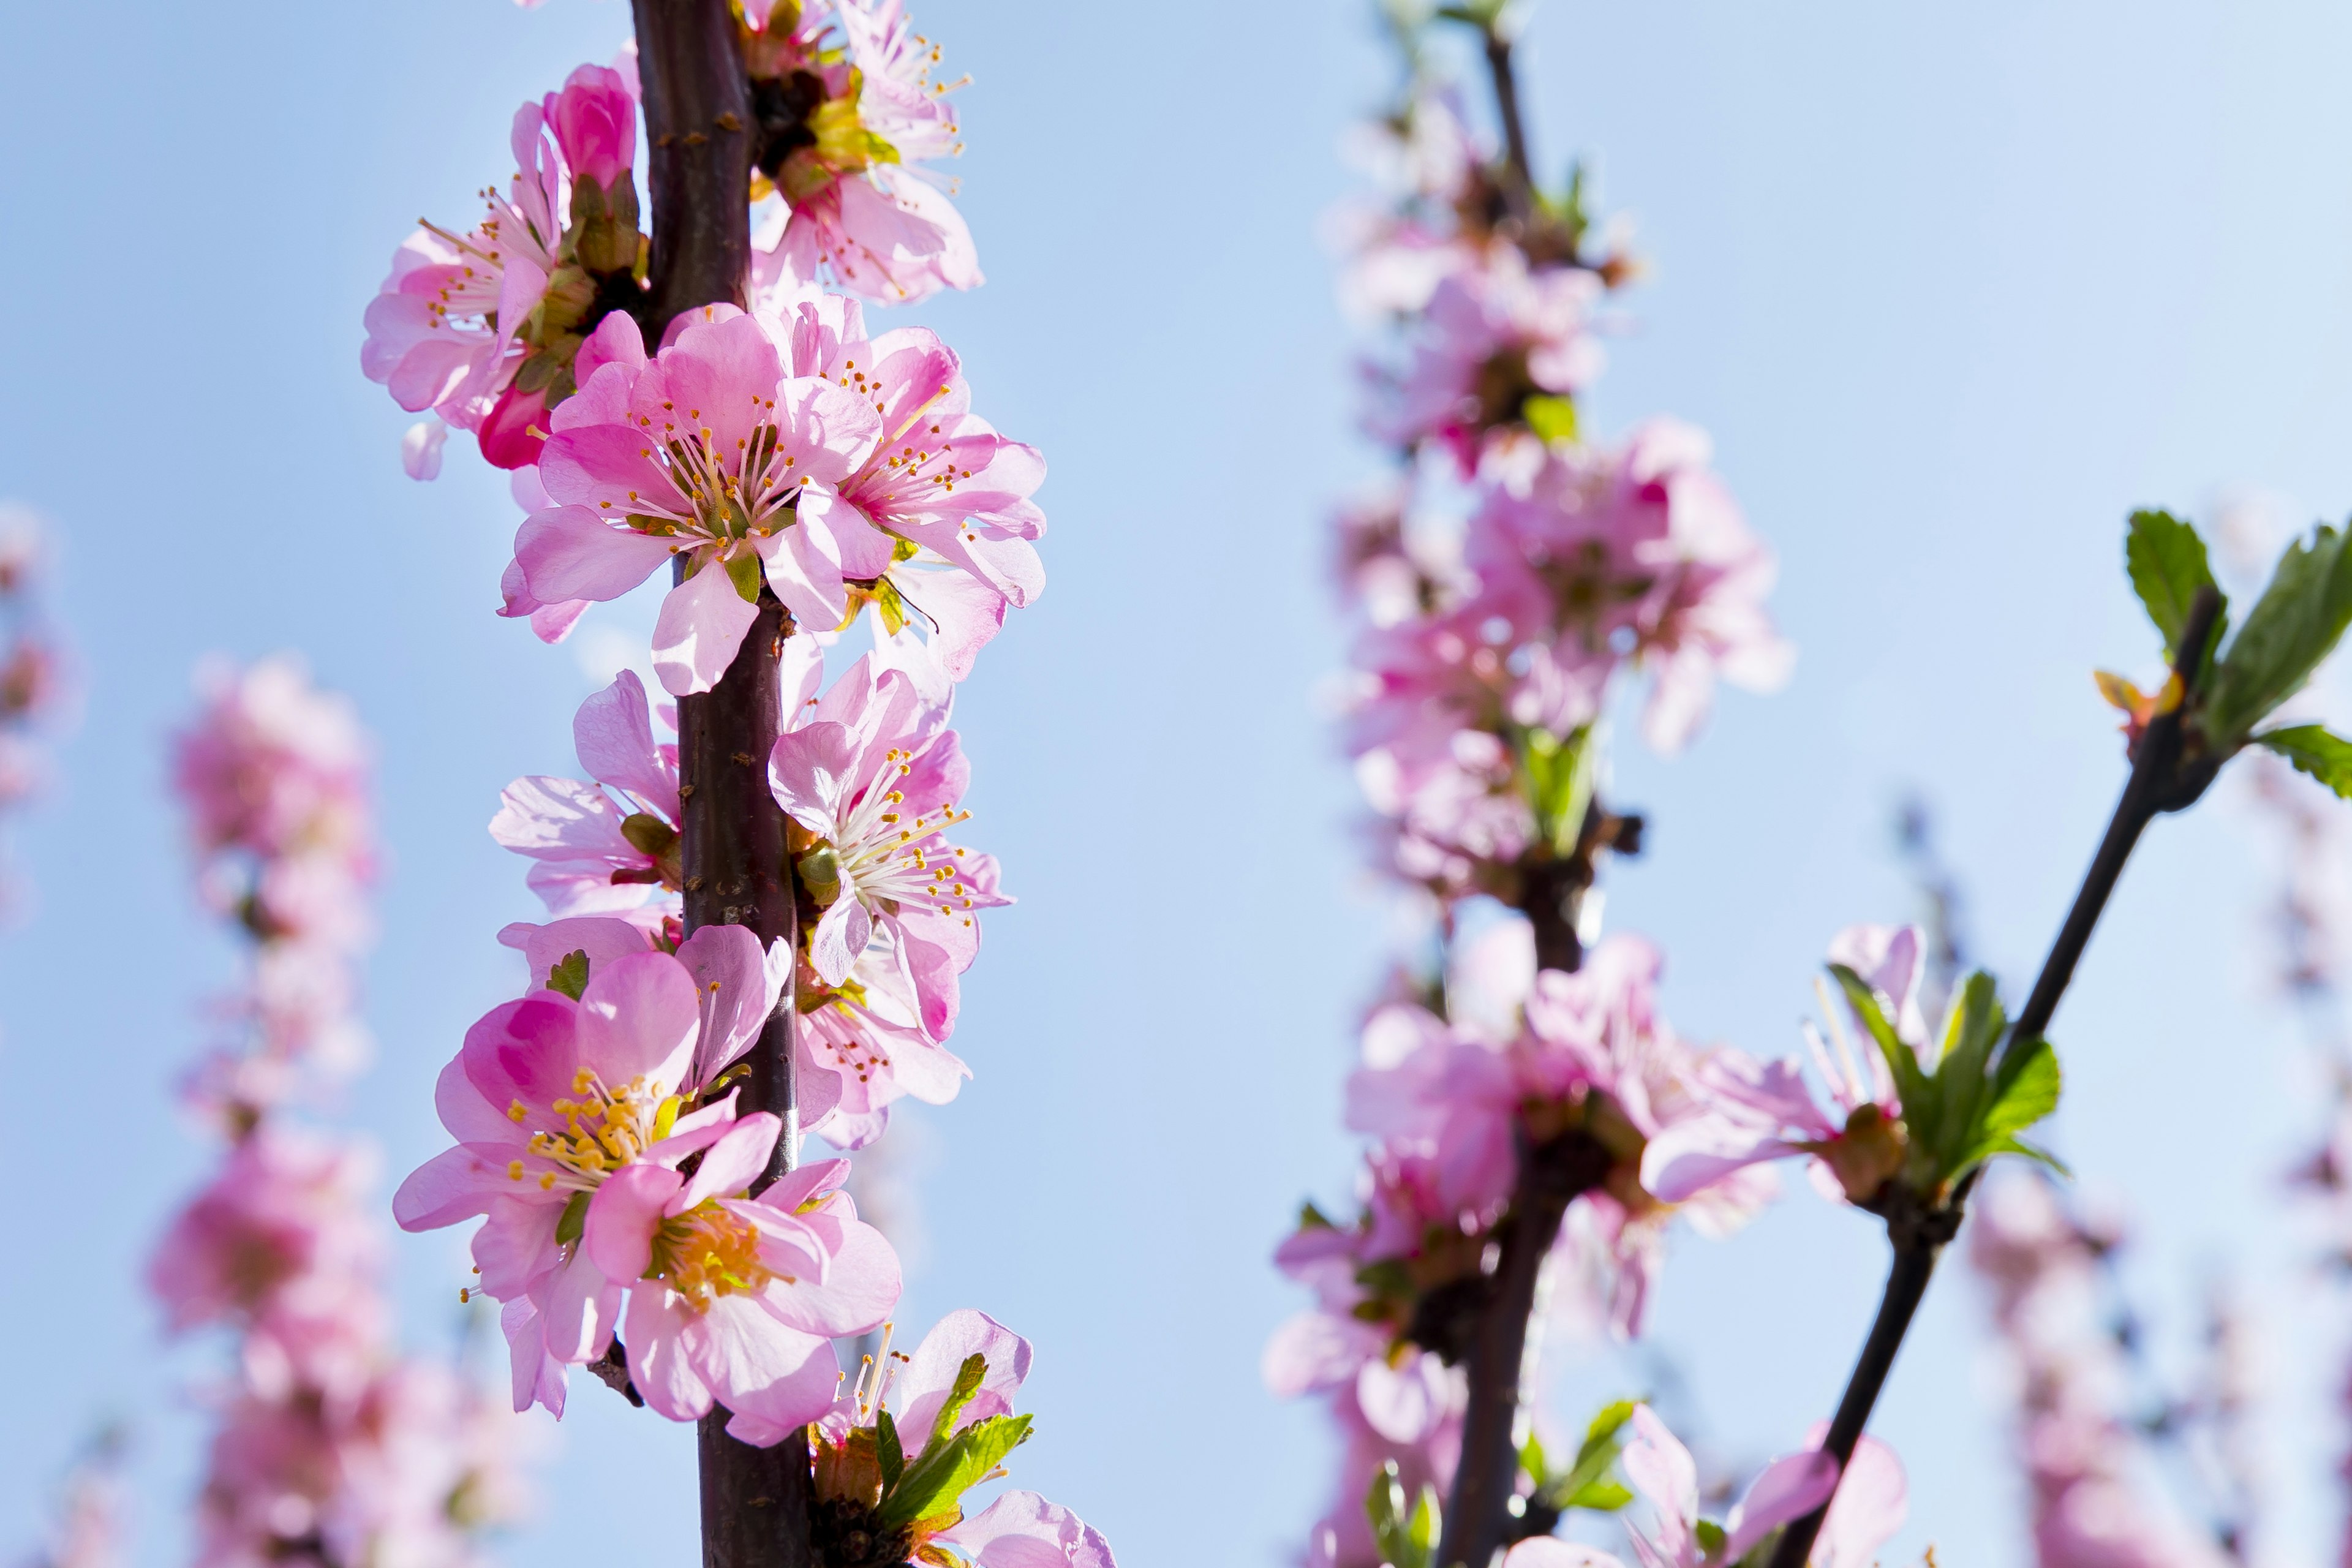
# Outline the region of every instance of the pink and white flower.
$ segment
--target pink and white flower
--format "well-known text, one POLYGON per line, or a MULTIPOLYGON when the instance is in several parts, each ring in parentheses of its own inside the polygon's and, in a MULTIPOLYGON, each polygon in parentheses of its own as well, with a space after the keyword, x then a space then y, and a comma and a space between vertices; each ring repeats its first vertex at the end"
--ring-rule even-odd
POLYGON ((1776 1459, 1757 1476, 1723 1523, 1718 1542, 1709 1550, 1699 1533, 1697 1472, 1691 1454, 1646 1405, 1636 1407, 1632 1419, 1633 1434, 1620 1460, 1636 1493, 1651 1507, 1650 1526, 1629 1523, 1629 1532, 1642 1568, 1713 1568, 1736 1563, 1776 1529, 1811 1511, 1835 1491, 1810 1557, 1811 1568, 1868 1568, 1876 1551, 1901 1527, 1907 1510, 1907 1481, 1898 1458, 1883 1444, 1864 1436, 1842 1476, 1835 1459, 1819 1450, 1827 1426, 1813 1431, 1808 1449, 1776 1459))
MULTIPOLYGON (((676 895, 682 885, 678 837, 682 826, 676 740, 656 741, 644 686, 635 673, 624 670, 608 688, 583 701, 573 721, 575 751, 594 783, 552 776, 528 776, 509 784, 488 831, 500 845, 536 861, 526 880, 556 918, 642 910, 663 894, 676 895)), ((665 710, 665 727, 674 732, 674 713, 665 710)))
POLYGON ((787 375, 776 344, 757 319, 716 305, 679 319, 684 330, 650 362, 624 342, 556 412, 539 461, 539 479, 557 505, 525 520, 514 552, 530 599, 541 605, 619 597, 677 557, 684 576, 665 600, 656 629, 655 667, 666 689, 679 695, 709 689, 732 660, 753 620, 763 583, 796 614, 824 625, 830 605, 817 584, 839 580, 844 556, 888 544, 866 523, 832 505, 832 489, 856 471, 874 448, 881 421, 861 398, 819 377, 787 375))
POLYGON ((1439 281, 1413 333, 1411 363, 1394 380, 1381 428, 1401 446, 1435 440, 1454 453, 1465 473, 1474 472, 1491 432, 1520 423, 1524 401, 1530 396, 1571 397, 1596 380, 1604 361, 1591 321, 1603 289, 1598 275, 1577 267, 1531 268, 1517 249, 1496 247, 1439 281))
POLYGON ((761 294, 827 279, 845 291, 885 303, 921 299, 942 288, 968 290, 982 281, 969 228, 925 163, 959 154, 962 148, 950 95, 961 83, 935 83, 929 77, 940 50, 913 32, 899 0, 835 0, 804 6, 755 2, 745 7, 745 54, 752 77, 759 125, 754 243, 754 287, 761 294))

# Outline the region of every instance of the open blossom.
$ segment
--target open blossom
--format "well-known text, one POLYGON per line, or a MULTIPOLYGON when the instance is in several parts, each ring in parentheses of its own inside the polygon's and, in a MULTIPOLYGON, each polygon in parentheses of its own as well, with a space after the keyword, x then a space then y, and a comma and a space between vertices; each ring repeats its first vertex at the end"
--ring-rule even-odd
POLYGON ((755 0, 743 7, 745 59, 751 77, 758 136, 755 147, 754 288, 761 292, 825 280, 851 293, 879 301, 916 300, 943 287, 968 290, 982 280, 969 227, 923 163, 960 154, 962 147, 949 95, 957 85, 929 79, 940 50, 914 32, 898 0, 755 0))
MULTIPOLYGON (((1807 1086, 1801 1061, 1793 1056, 1768 1065, 1728 1058, 1707 1074, 1701 1091, 1723 1114, 1694 1121, 1654 1142, 1643 1157, 1644 1180, 1663 1194, 1687 1198, 1765 1161, 1811 1154, 1815 1186, 1840 1201, 1868 1202, 1900 1168, 1904 1156, 1900 1113, 1890 1069, 1865 1028, 1850 1037, 1824 991, 1827 1037, 1808 1026, 1805 1036, 1830 1105, 1822 1109, 1807 1086)), ((1918 929, 1856 925, 1841 931, 1830 945, 1829 961, 1851 969, 1893 1004, 1887 1011, 1898 1035, 1919 1052, 1926 1049, 1927 1031, 1917 997, 1921 974, 1921 942, 1918 929)))
MULTIPOLYGON (((736 1413, 737 1435, 768 1444, 830 1402, 833 1373, 823 1339, 872 1327, 897 1295, 897 1268, 886 1246, 834 1194, 846 1164, 808 1167, 753 1199, 745 1191, 773 1149, 782 1124, 764 1113, 736 1120, 731 1099, 689 1103, 753 1038, 774 1005, 781 977, 763 963, 757 939, 736 926, 698 931, 677 954, 638 951, 591 961, 578 999, 546 989, 495 1009, 472 1029, 436 1093, 445 1124, 460 1142, 414 1173, 394 1198, 394 1215, 412 1231, 488 1216, 473 1245, 484 1291, 503 1301, 519 1409, 536 1400, 561 1413, 564 1367, 597 1359, 611 1342, 625 1292, 634 1376, 648 1403, 678 1420, 706 1413, 714 1396, 736 1413), (677 1167, 696 1153, 702 1158, 690 1178, 677 1167)), ((607 928, 623 942, 639 935, 617 921, 559 922, 607 928)))
POLYGON ((173 785, 189 807, 196 837, 203 849, 278 858, 320 850, 356 856, 364 814, 367 749, 348 700, 311 687, 298 659, 279 655, 238 670, 221 663, 207 664, 198 674, 204 706, 200 718, 176 739, 173 753, 173 785))
POLYGON ((1792 658, 1763 608, 1776 572, 1771 554, 1749 530, 1727 489, 1708 467, 1710 446, 1703 432, 1668 419, 1640 427, 1621 447, 1552 447, 1525 487, 1492 485, 1472 528, 1466 554, 1484 588, 1475 613, 1511 626, 1528 663, 1511 697, 1513 721, 1563 734, 1595 717, 1608 675, 1622 663, 1637 664, 1654 678, 1643 721, 1644 738, 1662 752, 1680 749, 1705 718, 1717 679, 1760 691, 1782 683, 1792 658))
POLYGON ((540 453, 539 479, 557 504, 525 520, 514 553, 531 599, 541 605, 619 597, 679 555, 688 576, 667 594, 656 626, 655 662, 664 687, 677 695, 710 689, 733 658, 754 618, 763 582, 796 614, 823 619, 827 605, 814 584, 838 579, 845 553, 889 553, 889 542, 868 525, 826 504, 831 487, 850 477, 873 449, 880 419, 859 397, 818 377, 786 375, 776 344, 758 320, 723 306, 692 313, 674 342, 650 361, 626 340, 552 416, 553 432, 540 453))
MULTIPOLYGON (((650 1406, 675 1420, 697 1419, 721 1403, 732 1413, 728 1430, 740 1440, 770 1447, 832 1407, 840 1373, 829 1340, 877 1327, 899 1297, 897 1257, 877 1231, 859 1221, 841 1186, 847 1161, 822 1162, 788 1173, 757 1197, 746 1190, 767 1162, 782 1124, 764 1112, 740 1119, 707 1149, 690 1177, 660 1158, 627 1163, 599 1186, 585 1209, 583 1250, 607 1279, 631 1281, 625 1325, 633 1382, 650 1406)), ((607 1318, 584 1348, 592 1360, 612 1337, 607 1318)))
POLYGON ((368 310, 362 367, 370 379, 383 384, 403 408, 429 415, 404 441, 404 463, 415 479, 436 476, 446 425, 475 431, 486 459, 510 469, 533 463, 548 414, 574 386, 572 359, 583 341, 632 290, 636 251, 635 203, 631 179, 636 114, 634 94, 617 71, 583 65, 557 92, 518 109, 509 132, 517 170, 506 195, 487 192, 489 212, 463 235, 425 224, 396 250, 392 270, 368 310), (593 214, 581 226, 575 183, 598 192, 593 214))
POLYGON ((1012 901, 997 891, 995 862, 951 843, 945 835, 971 816, 956 805, 969 786, 970 773, 945 702, 928 702, 903 673, 875 669, 867 658, 851 668, 774 746, 769 772, 775 796, 800 830, 793 850, 799 875, 824 910, 809 938, 809 961, 820 983, 838 988, 878 933, 897 950, 917 985, 926 1026, 943 1035, 958 1007, 958 977, 978 953, 977 910, 1012 901))
POLYGON ((1867 1436, 1861 1439, 1841 1481, 1837 1462, 1819 1449, 1827 1426, 1817 1427, 1807 1449, 1775 1460, 1760 1472, 1725 1521, 1711 1550, 1699 1531, 1697 1468, 1689 1452, 1645 1404, 1633 1413, 1633 1437, 1622 1453, 1622 1470, 1651 1514, 1648 1527, 1629 1521, 1629 1532, 1642 1568, 1707 1568, 1737 1563, 1774 1530, 1814 1510, 1834 1487, 1835 1494, 1808 1560, 1812 1568, 1870 1568, 1876 1552, 1901 1526, 1907 1510, 1907 1478, 1893 1451, 1867 1436))
POLYGON ((535 860, 526 881, 556 918, 641 910, 658 893, 676 894, 682 885, 677 750, 674 739, 656 742, 646 690, 635 673, 624 670, 608 688, 584 700, 574 718, 575 752, 595 783, 551 776, 527 776, 508 785, 489 832, 501 846, 535 860))
MULTIPOLYGON (((940 1320, 911 1355, 893 1351, 887 1324, 878 1354, 868 1359, 856 1383, 813 1428, 815 1549, 820 1561, 862 1563, 920 1561, 945 1568, 960 1560, 984 1568, 1033 1568, 1047 1563, 1076 1568, 1116 1568, 1108 1542, 1070 1510, 1027 1491, 1007 1491, 975 1517, 962 1514, 963 1486, 940 1475, 940 1463, 963 1444, 967 1453, 1007 1453, 1025 1436, 1027 1418, 1013 1415, 1013 1401, 1033 1361, 1030 1343, 984 1313, 963 1308, 940 1320), (881 1421, 887 1411, 904 1464, 894 1468, 883 1463, 881 1421)), ((977 1465, 965 1475, 976 1481, 982 1472, 977 1465)))
MULTIPOLYGON (((836 578, 812 575, 811 587, 823 595, 831 626, 869 605, 881 627, 877 641, 921 626, 933 661, 950 681, 966 677, 979 650, 1000 628, 1007 607, 1024 607, 1044 590, 1044 574, 1034 543, 1045 531, 1045 517, 1031 498, 1045 476, 1043 458, 1034 447, 1004 438, 970 409, 971 395, 956 355, 925 328, 899 329, 869 339, 858 302, 807 288, 777 301, 773 330, 786 348, 791 374, 822 377, 866 400, 880 420, 880 437, 854 474, 837 486, 828 504, 847 509, 889 542, 888 552, 845 551, 836 578)), ((852 526, 841 537, 862 538, 852 526)))
POLYGON ((1411 363, 1395 378, 1380 425, 1402 446, 1436 440, 1454 452, 1465 472, 1474 472, 1488 433, 1508 426, 1525 427, 1527 401, 1532 397, 1569 398, 1596 380, 1603 360, 1590 321, 1603 289, 1596 273, 1575 267, 1531 268, 1517 249, 1497 247, 1451 272, 1438 283, 1413 331, 1411 363))

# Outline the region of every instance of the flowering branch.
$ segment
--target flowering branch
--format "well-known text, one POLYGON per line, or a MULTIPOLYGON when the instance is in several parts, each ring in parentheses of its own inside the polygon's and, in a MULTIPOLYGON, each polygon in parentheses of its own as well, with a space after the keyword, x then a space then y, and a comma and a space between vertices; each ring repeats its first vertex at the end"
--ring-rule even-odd
MULTIPOLYGON (((2219 769, 2221 754, 2189 754, 2189 697, 2200 687, 2222 606, 2220 594, 2209 584, 2197 589, 2177 639, 2172 668, 2182 699, 2148 721, 2135 748, 2132 769, 2094 859, 2010 1038, 2013 1043, 2038 1039, 2050 1023, 2126 861, 2147 825, 2158 814, 2191 805, 2219 769)), ((1980 1164, 1940 1204, 1921 1204, 1902 1184, 1892 1186, 1886 1216, 1894 1257, 1880 1307, 1822 1447, 1843 1467, 1850 1461, 1932 1277, 1940 1251, 1958 1231, 1980 1164)), ((1788 1527, 1770 1561, 1770 1568, 1804 1568, 1832 1500, 1825 1498, 1820 1506, 1788 1527)))

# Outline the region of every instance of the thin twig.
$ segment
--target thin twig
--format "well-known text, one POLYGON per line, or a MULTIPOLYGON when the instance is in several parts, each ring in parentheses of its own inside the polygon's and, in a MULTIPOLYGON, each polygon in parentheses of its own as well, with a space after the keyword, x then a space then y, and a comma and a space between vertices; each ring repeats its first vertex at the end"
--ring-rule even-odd
MULTIPOLYGON (((2010 1037, 2011 1043, 2038 1037, 2046 1030, 2135 845, 2153 816, 2189 803, 2202 784, 2190 790, 2183 782, 2184 721, 2221 605, 2219 595, 2210 586, 2200 590, 2179 637, 2176 666, 2185 693, 2177 708, 2150 721, 2133 751, 2134 764, 2092 863, 2010 1037)), ((1894 1258, 1880 1308, 1822 1446, 1844 1470, 1867 1423, 1946 1243, 1956 1234, 1981 1164, 1965 1177, 1944 1205, 1924 1211, 1897 1186, 1887 1219, 1894 1258)), ((1770 1568, 1804 1568, 1832 1499, 1787 1528, 1770 1560, 1770 1568)))

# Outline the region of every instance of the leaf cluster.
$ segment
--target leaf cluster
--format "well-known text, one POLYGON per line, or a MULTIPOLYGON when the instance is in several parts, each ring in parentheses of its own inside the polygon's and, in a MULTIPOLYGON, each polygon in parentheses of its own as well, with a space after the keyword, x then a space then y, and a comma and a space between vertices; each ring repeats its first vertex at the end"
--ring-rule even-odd
POLYGON ((2215 766, 2250 742, 2265 746, 2341 796, 2352 798, 2352 743, 2315 723, 2257 731, 2255 728, 2303 687, 2352 625, 2352 535, 2323 523, 2287 548, 2234 637, 2222 647, 2229 622, 2229 605, 2214 578, 2206 544, 2192 525, 2161 510, 2141 510, 2130 518, 2126 546, 2126 565, 2135 591, 2162 638, 2167 659, 2178 663, 2190 606, 2200 590, 2211 590, 2222 607, 2185 697, 2197 734, 2215 766))
POLYGON ((2062 1169, 2052 1155, 2017 1136, 2054 1111, 2063 1088, 2059 1063, 2048 1040, 2040 1037, 2012 1038, 2000 1049, 2008 1022, 1991 977, 1980 970, 1969 975, 1947 1016, 1943 1037, 1932 1066, 1924 1063, 1889 1021, 1885 1001, 1860 974, 1843 964, 1829 968, 1889 1067, 1900 1101, 1906 1152, 1901 1183, 1931 1205, 1941 1202, 1954 1182, 1996 1153, 2020 1154, 2062 1169))
POLYGON ((1556 1512, 1577 1509, 1610 1513, 1631 1503, 1633 1494, 1610 1474, 1625 1444, 1620 1433, 1637 1407, 1639 1402, 1624 1399, 1604 1405, 1591 1421, 1572 1461, 1558 1475, 1548 1472, 1547 1456, 1539 1439, 1531 1435, 1520 1452, 1521 1468, 1535 1484, 1535 1500, 1556 1512))

